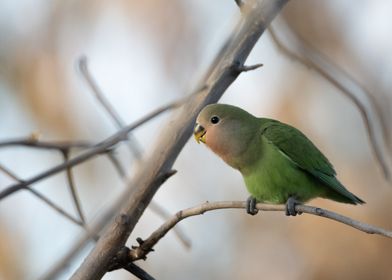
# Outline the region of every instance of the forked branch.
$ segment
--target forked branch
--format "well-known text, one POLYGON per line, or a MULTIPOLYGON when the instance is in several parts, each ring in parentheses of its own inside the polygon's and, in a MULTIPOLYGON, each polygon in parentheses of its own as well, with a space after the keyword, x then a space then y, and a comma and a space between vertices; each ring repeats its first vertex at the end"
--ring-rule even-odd
MULTIPOLYGON (((0 192, 0 200, 5 198, 18 191, 28 188, 33 184, 65 170, 70 167, 80 164, 91 158, 103 153, 106 153, 117 144, 127 139, 128 133, 147 122, 159 115, 167 111, 181 106, 186 99, 182 99, 159 108, 146 115, 139 120, 131 124, 124 127, 114 134, 103 141, 91 147, 79 155, 63 163, 49 169, 30 178, 16 184, 11 185, 0 192)), ((34 147, 42 147, 36 144, 43 143, 41 142, 35 142, 32 146, 30 142, 16 141, 6 141, 0 143, 0 147, 12 144, 20 145, 25 143, 34 147)), ((54 146, 49 143, 45 143, 45 147, 53 147, 53 149, 58 149, 55 144, 54 146)))

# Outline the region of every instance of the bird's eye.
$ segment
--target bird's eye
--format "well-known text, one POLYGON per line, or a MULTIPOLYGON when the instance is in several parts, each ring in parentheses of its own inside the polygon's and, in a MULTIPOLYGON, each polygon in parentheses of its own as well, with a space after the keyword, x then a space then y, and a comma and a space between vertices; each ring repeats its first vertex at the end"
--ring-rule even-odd
POLYGON ((217 124, 220 120, 218 116, 214 116, 210 118, 212 119, 210 120, 212 124, 217 124))

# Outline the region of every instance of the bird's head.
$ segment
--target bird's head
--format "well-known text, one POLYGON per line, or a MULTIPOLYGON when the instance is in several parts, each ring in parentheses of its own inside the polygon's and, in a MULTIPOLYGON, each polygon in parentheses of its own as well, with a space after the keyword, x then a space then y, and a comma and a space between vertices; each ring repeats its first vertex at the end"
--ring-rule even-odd
POLYGON ((204 143, 214 152, 231 165, 232 159, 237 158, 246 148, 246 146, 250 139, 255 135, 257 123, 257 118, 245 111, 235 106, 223 104, 211 104, 204 107, 198 115, 194 129, 194 137, 198 143, 204 143))

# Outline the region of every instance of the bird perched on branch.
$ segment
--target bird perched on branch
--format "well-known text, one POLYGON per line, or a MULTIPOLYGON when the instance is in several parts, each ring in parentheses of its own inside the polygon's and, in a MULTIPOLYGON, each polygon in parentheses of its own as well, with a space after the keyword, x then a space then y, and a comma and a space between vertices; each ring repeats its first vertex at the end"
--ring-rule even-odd
POLYGON ((241 172, 248 190, 251 195, 247 201, 247 212, 253 215, 257 213, 256 202, 262 202, 276 204, 286 204, 286 215, 296 216, 295 205, 317 197, 325 198, 340 202, 352 204, 364 204, 363 200, 347 190, 336 178, 336 173, 331 163, 305 135, 296 128, 273 119, 261 118, 256 117, 238 107, 222 104, 213 104, 204 107, 197 117, 194 133, 197 142, 203 142, 215 153, 223 159, 227 164, 241 172))

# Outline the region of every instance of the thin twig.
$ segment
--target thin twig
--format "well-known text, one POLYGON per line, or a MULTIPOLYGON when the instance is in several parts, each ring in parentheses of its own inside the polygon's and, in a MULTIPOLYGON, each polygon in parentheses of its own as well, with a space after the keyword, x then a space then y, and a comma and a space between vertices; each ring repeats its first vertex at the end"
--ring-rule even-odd
MULTIPOLYGON (((311 69, 313 69, 322 77, 328 81, 343 93, 347 97, 351 100, 358 110, 361 116, 366 129, 372 151, 386 179, 390 180, 390 172, 385 158, 378 144, 374 129, 371 123, 369 114, 365 106, 357 96, 345 85, 336 79, 327 68, 331 68, 342 76, 358 86, 366 95, 372 101, 372 96, 361 83, 356 80, 339 66, 331 62, 326 56, 299 37, 293 30, 290 30, 292 36, 296 38, 296 47, 300 50, 301 56, 288 48, 279 38, 276 34, 272 26, 270 26, 269 30, 273 41, 281 52, 292 59, 297 61, 311 69)), ((382 126, 382 132, 385 136, 385 125, 381 116, 378 113, 382 126)), ((289 29, 288 25, 286 28, 289 29)))
MULTIPOLYGON (((169 219, 171 215, 168 212, 168 211, 161 206, 153 200, 152 200, 150 204, 149 203, 149 208, 158 215, 165 220, 169 219)), ((185 248, 190 249, 191 247, 191 242, 190 240, 181 229, 180 227, 177 227, 173 229, 175 234, 179 240, 185 248)))
POLYGON ((107 223, 108 221, 112 220, 116 213, 118 209, 118 205, 117 200, 115 204, 114 202, 103 214, 99 216, 98 221, 93 221, 90 226, 88 231, 76 242, 70 247, 68 252, 55 264, 51 266, 45 274, 38 279, 42 280, 49 280, 58 278, 60 274, 64 269, 68 267, 71 262, 86 246, 91 240, 100 233, 107 223))
POLYGON ((68 161, 53 167, 26 180, 21 183, 14 184, 6 188, 0 192, 0 200, 5 198, 17 191, 28 188, 33 184, 65 170, 66 168, 74 166, 79 164, 87 160, 100 154, 105 152, 120 142, 126 140, 127 134, 133 130, 154 118, 162 113, 175 108, 181 106, 186 99, 185 98, 180 100, 159 108, 146 115, 139 120, 125 127, 103 141, 77 156, 73 158, 68 161))
POLYGON ((112 163, 119 176, 122 180, 125 180, 127 175, 125 169, 122 165, 118 158, 116 156, 113 151, 111 151, 106 154, 107 155, 109 159, 112 163))
POLYGON ((154 280, 154 278, 145 271, 138 266, 132 262, 128 262, 128 258, 130 250, 128 247, 124 246, 125 247, 121 248, 113 259, 108 269, 109 272, 112 271, 120 269, 124 269, 131 273, 140 279, 145 280, 154 280))
MULTIPOLYGON (((118 129, 122 129, 126 125, 125 123, 115 109, 106 98, 102 91, 99 87, 89 71, 87 57, 82 55, 78 60, 79 69, 84 78, 91 89, 91 90, 98 101, 106 111, 114 122, 118 129)), ((131 152, 137 160, 141 160, 142 154, 141 147, 137 141, 130 132, 127 137, 129 141, 129 147, 131 152)))
MULTIPOLYGON (((159 241, 162 238, 178 223, 184 219, 190 217, 203 214, 206 212, 219 209, 246 209, 246 202, 240 201, 225 201, 223 202, 207 202, 194 207, 179 211, 156 230, 145 240, 140 242, 142 244, 130 251, 129 261, 135 261, 141 259, 145 259, 147 255, 159 241)), ((377 234, 392 239, 392 231, 390 231, 361 222, 342 215, 325 209, 306 205, 297 205, 295 207, 298 212, 305 213, 331 219, 357 229, 368 234, 377 234)), ((257 203, 256 208, 262 211, 285 211, 286 209, 285 205, 274 205, 257 203)))
POLYGON ((79 220, 75 218, 69 214, 64 210, 56 205, 55 203, 50 200, 45 196, 36 190, 32 188, 30 188, 26 189, 30 192, 45 203, 49 206, 54 210, 58 212, 58 213, 77 225, 83 227, 84 227, 85 224, 84 221, 79 220))
POLYGON ((94 95, 99 102, 104 108, 119 129, 126 125, 117 112, 104 95, 94 79, 91 74, 88 68, 88 61, 86 56, 81 56, 78 60, 78 67, 81 73, 94 94, 94 95))
POLYGON ((0 171, 1 171, 5 174, 10 178, 18 182, 23 182, 23 180, 21 179, 14 173, 12 171, 1 164, 0 165, 0 171))
POLYGON ((256 64, 252 65, 248 65, 250 66, 245 65, 241 65, 237 67, 236 66, 236 71, 242 72, 246 72, 250 71, 255 70, 263 66, 263 64, 256 64))
POLYGON ((144 270, 135 264, 133 263, 128 263, 127 265, 122 268, 124 269, 131 273, 137 277, 142 280, 155 280, 155 278, 150 275, 144 270))
MULTIPOLYGON (((77 192, 74 181, 74 179, 71 167, 67 167, 66 170, 66 174, 68 186, 72 196, 73 201, 79 217, 83 224, 84 225, 86 225, 86 222, 84 214, 82 210, 80 201, 77 192)), ((66 163, 69 159, 69 150, 66 150, 62 152, 64 159, 66 163)))
POLYGON ((52 149, 61 151, 73 148, 79 148, 81 149, 90 148, 95 145, 91 142, 85 141, 43 141, 28 137, 26 138, 22 138, 12 139, 0 141, 0 148, 3 148, 17 146, 23 146, 31 148, 42 149, 52 149))
MULTIPOLYGON (((45 196, 39 192, 32 188, 25 188, 31 193, 45 203, 54 210, 58 212, 58 213, 77 225, 79 226, 83 226, 83 222, 79 220, 78 220, 61 208, 54 203, 45 196)), ((1 171, 8 176, 14 180, 20 183, 23 183, 23 180, 21 179, 15 174, 10 170, 1 164, 0 165, 0 171, 1 171)))

